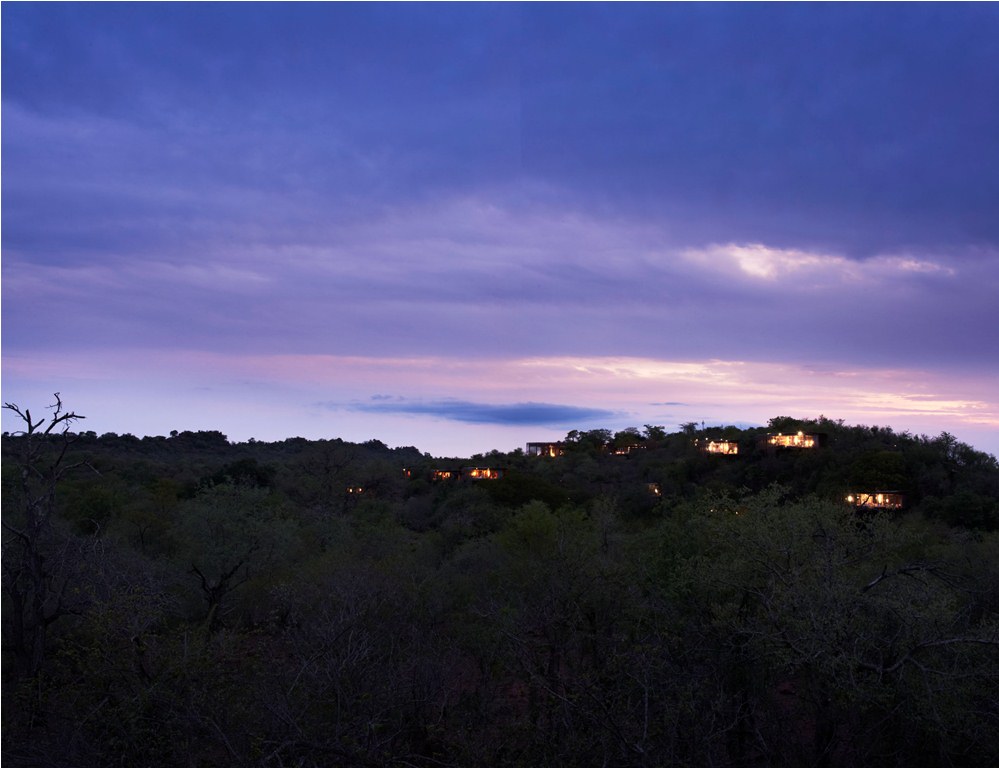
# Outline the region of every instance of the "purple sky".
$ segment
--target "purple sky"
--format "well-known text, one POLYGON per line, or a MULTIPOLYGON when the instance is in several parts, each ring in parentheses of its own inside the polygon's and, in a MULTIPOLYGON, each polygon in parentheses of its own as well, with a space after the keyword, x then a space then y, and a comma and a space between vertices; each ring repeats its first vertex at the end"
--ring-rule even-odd
POLYGON ((439 454, 465 454, 561 437, 568 429, 697 422, 749 425, 780 415, 837 418, 933 435, 943 431, 999 455, 999 6, 992 4, 154 4, 19 3, 2 5, 2 398, 40 409, 56 390, 99 433, 167 434, 171 429, 220 429, 233 439, 374 438, 439 454))

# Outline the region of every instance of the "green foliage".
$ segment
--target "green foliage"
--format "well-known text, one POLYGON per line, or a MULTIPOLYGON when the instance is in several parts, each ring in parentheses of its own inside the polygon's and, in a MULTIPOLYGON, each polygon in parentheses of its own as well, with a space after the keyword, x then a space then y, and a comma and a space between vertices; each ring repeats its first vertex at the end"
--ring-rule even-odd
POLYGON ((665 440, 667 434, 665 428, 661 426, 651 425, 644 425, 644 436, 646 440, 653 441, 660 441, 665 440))
POLYGON ((572 430, 566 435, 565 442, 567 450, 585 452, 593 454, 598 454, 603 452, 612 439, 612 433, 605 429, 595 429, 584 431, 572 430))
POLYGON ((511 518, 508 524, 498 535, 498 539, 506 551, 518 559, 533 558, 544 558, 556 552, 558 540, 558 520, 546 504, 540 501, 535 501, 527 504, 511 518))
POLYGON ((930 497, 925 500, 922 508, 927 516, 942 520, 950 525, 992 531, 999 530, 999 499, 993 496, 975 493, 968 490, 962 489, 951 495, 942 498, 930 497))
POLYGON ((185 502, 180 506, 173 532, 176 541, 175 558, 189 573, 207 609, 206 621, 212 630, 225 626, 230 602, 227 598, 232 592, 251 579, 266 578, 269 571, 278 566, 294 551, 298 529, 296 522, 285 515, 278 498, 264 489, 228 483, 209 487, 199 493, 195 499, 185 502))
POLYGON ((532 473, 518 472, 510 472, 501 479, 484 483, 484 491, 497 503, 510 507, 516 507, 537 500, 556 508, 570 501, 570 495, 565 489, 545 478, 532 473))
POLYGON ((906 471, 905 458, 899 451, 866 451, 855 459, 851 467, 850 476, 853 486, 857 488, 887 490, 908 490, 909 482, 906 471))
POLYGON ((266 488, 271 487, 276 471, 274 467, 260 465, 255 458, 244 458, 225 465, 203 480, 199 485, 204 488, 227 483, 253 487, 266 488))
MULTIPOLYGON (((787 754, 799 754, 801 760, 827 761, 834 754, 855 754, 865 762, 885 759, 893 750, 908 754, 907 764, 925 764, 924 741, 887 743, 885 734, 933 734, 937 753, 953 761, 997 725, 996 713, 975 708, 976 692, 999 686, 997 616, 972 620, 966 583, 949 563, 925 558, 932 545, 931 531, 876 515, 859 520, 843 508, 817 502, 784 503, 771 492, 736 505, 719 503, 702 512, 712 546, 688 559, 681 575, 693 600, 709 608, 707 627, 728 649, 725 663, 736 686, 779 719, 781 711, 766 699, 782 687, 793 695, 794 709, 815 726, 814 733, 789 733, 781 727, 763 735, 787 754), (968 678, 979 681, 968 688, 968 678)), ((767 717, 766 710, 755 710, 754 720, 767 717)))
POLYGON ((64 517, 72 522, 74 529, 81 534, 101 535, 113 519, 120 517, 125 506, 128 492, 125 484, 113 478, 109 478, 99 484, 91 482, 76 488, 70 486, 64 494, 66 498, 63 504, 64 517))

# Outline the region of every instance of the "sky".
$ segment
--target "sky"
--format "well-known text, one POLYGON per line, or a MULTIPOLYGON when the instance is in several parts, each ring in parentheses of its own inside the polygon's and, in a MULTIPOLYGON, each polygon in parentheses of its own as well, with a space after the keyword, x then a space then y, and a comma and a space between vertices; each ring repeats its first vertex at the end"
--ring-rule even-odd
POLYGON ((825 417, 932 436, 944 432, 999 456, 999 6, 995 4, 37 3, 3 3, 2 12, 2 380, 3 400, 42 411, 55 392, 99 434, 166 435, 172 430, 222 430, 231 440, 309 438, 376 439, 442 456, 506 450, 586 429, 687 423, 759 425, 776 416, 825 417))

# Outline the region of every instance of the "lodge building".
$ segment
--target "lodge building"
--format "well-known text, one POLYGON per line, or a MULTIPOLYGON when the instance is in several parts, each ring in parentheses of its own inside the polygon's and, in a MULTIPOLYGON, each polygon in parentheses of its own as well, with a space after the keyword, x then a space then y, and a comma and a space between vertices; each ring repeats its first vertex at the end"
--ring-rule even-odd
POLYGON ((813 433, 807 434, 799 430, 796 434, 786 435, 780 433, 767 435, 762 442, 763 447, 770 450, 790 449, 795 450, 811 449, 823 446, 826 441, 826 435, 819 433, 813 433))
POLYGON ((879 492, 858 492, 847 494, 845 501, 859 509, 902 509, 905 504, 905 495, 900 491, 881 491, 879 492))
POLYGON ((563 455, 565 451, 565 446, 564 442, 530 442, 526 444, 526 455, 531 456, 538 456, 555 457, 563 455))

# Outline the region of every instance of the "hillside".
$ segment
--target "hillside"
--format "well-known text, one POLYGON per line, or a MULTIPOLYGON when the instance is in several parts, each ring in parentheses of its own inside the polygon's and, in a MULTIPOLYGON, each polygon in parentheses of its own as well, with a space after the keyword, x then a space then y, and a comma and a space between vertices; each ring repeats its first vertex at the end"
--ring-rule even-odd
POLYGON ((549 765, 995 765, 999 702, 999 464, 946 434, 930 438, 880 428, 778 418, 760 430, 729 427, 571 431, 562 442, 468 457, 434 458, 415 449, 337 440, 230 443, 221 432, 181 432, 157 438, 70 431, 75 419, 3 439, 4 591, 4 758, 13 765, 496 766, 549 765))
MULTIPOLYGON (((612 433, 606 430, 572 431, 559 445, 558 457, 525 455, 523 450, 459 458, 434 458, 413 447, 391 449, 377 440, 355 445, 338 439, 311 441, 296 437, 279 442, 230 443, 220 431, 178 432, 169 437, 137 438, 127 435, 85 433, 74 435, 73 453, 97 472, 80 473, 63 486, 65 516, 102 525, 147 502, 150 494, 190 498, 201 488, 227 480, 273 489, 297 506, 339 512, 360 500, 354 490, 363 489, 364 498, 391 505, 421 499, 435 507, 451 491, 432 482, 434 470, 448 470, 455 490, 469 484, 460 477, 462 467, 500 468, 503 476, 482 485, 489 498, 508 506, 539 499, 555 507, 570 501, 585 504, 602 497, 614 497, 629 517, 662 517, 679 503, 693 500, 707 492, 756 493, 777 483, 793 498, 812 496, 839 503, 852 494, 892 491, 902 495, 902 510, 955 525, 988 530, 999 528, 999 463, 991 456, 959 442, 946 433, 930 438, 876 426, 850 426, 826 419, 798 420, 780 416, 763 428, 695 427, 672 433, 655 426, 612 433), (800 433, 818 436, 811 448, 780 447, 767 444, 768 435, 800 433), (710 443, 735 445, 738 454, 711 453, 710 443)), ((5 439, 5 456, 15 449, 16 437, 5 439)))

